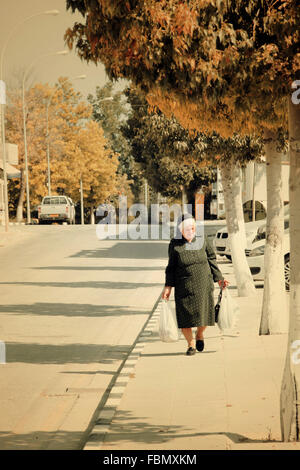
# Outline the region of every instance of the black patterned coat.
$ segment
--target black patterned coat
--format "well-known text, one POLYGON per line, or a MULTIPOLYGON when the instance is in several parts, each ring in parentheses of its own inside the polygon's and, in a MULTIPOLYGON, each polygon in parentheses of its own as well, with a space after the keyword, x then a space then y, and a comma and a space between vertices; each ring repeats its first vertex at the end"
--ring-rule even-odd
POLYGON ((215 324, 214 311, 214 282, 224 279, 222 274, 217 265, 215 252, 206 235, 201 237, 194 237, 193 241, 189 243, 185 238, 179 239, 174 238, 170 241, 169 248, 169 260, 166 270, 166 278, 165 285, 175 287, 175 293, 174 291, 176 310, 176 315, 179 328, 186 328, 200 326, 212 326, 215 324))

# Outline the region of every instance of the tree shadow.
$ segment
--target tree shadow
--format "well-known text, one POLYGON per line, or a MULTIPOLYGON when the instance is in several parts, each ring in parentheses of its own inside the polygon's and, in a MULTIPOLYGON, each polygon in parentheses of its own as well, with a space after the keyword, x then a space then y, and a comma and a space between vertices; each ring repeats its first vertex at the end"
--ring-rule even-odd
MULTIPOLYGON (((186 356, 186 352, 185 350, 182 352, 164 353, 158 353, 146 354, 142 352, 141 355, 141 356, 146 357, 161 357, 182 356, 186 356)), ((218 352, 215 350, 205 350, 203 351, 198 353, 197 351, 196 356, 208 354, 218 352)))
POLYGON ((87 364, 91 363, 108 364, 112 364, 119 360, 124 361, 127 357, 132 348, 131 346, 126 346, 103 344, 67 344, 62 345, 48 344, 26 343, 6 342, 6 363, 19 363, 42 364, 87 364))
POLYGON ((121 243, 117 243, 108 248, 102 248, 91 250, 83 250, 70 256, 70 258, 102 258, 135 259, 167 259, 168 255, 168 242, 163 243, 159 241, 153 240, 149 242, 141 241, 131 241, 125 240, 121 243))
POLYGON ((97 370, 89 371, 83 370, 85 371, 63 371, 59 372, 60 374, 79 375, 96 375, 100 374, 112 376, 116 376, 116 371, 97 370))
POLYGON ((40 270, 52 270, 81 271, 127 271, 131 272, 150 271, 161 271, 165 269, 164 267, 146 266, 90 266, 48 266, 44 267, 31 267, 27 269, 40 270))
POLYGON ((116 282, 104 281, 70 282, 35 282, 26 281, 22 282, 0 282, 0 285, 7 285, 26 286, 49 287, 60 288, 84 288, 107 289, 134 289, 146 287, 153 287, 162 286, 162 283, 145 283, 137 282, 139 283, 129 282, 116 282))
MULTIPOLYGON (((147 449, 147 445, 170 443, 171 447, 173 439, 212 436, 225 436, 235 444, 242 444, 246 443, 250 444, 275 443, 281 443, 281 441, 272 440, 258 440, 250 439, 243 435, 237 433, 223 432, 198 432, 200 433, 189 432, 189 427, 174 425, 150 425, 144 421, 147 418, 142 418, 136 419, 126 416, 127 412, 123 411, 117 411, 116 415, 119 421, 123 420, 122 425, 123 429, 122 433, 117 431, 118 425, 114 424, 111 428, 111 432, 106 437, 105 442, 117 447, 119 442, 124 441, 128 442, 128 450, 134 450, 134 444, 145 444, 144 449, 147 449), (128 423, 129 419, 133 421, 128 423)), ((93 433, 88 436, 86 430, 79 432, 56 431, 52 432, 38 431, 25 434, 16 434, 6 431, 0 432, 0 450, 83 450, 88 437, 89 442, 97 444, 97 442, 102 443, 103 439, 103 434, 97 434, 93 433)), ((172 450, 173 445, 169 450, 172 450)))
POLYGON ((45 316, 43 315, 74 317, 104 317, 108 316, 135 315, 149 314, 149 311, 141 309, 139 310, 129 309, 123 308, 119 306, 105 305, 78 304, 76 303, 35 303, 33 304, 22 304, 0 305, 0 313, 6 313, 18 315, 38 315, 45 316))
MULTIPOLYGON (((225 431, 213 432, 190 432, 193 430, 187 426, 158 424, 151 424, 147 423, 147 417, 133 417, 131 412, 117 409, 108 433, 105 438, 105 442, 112 446, 118 446, 120 442, 125 441, 128 443, 128 449, 130 449, 130 441, 134 446, 134 443, 157 444, 162 444, 170 442, 174 439, 213 436, 225 436, 235 444, 248 443, 253 444, 257 443, 276 442, 282 442, 274 440, 251 439, 244 435, 225 431)), ((89 438, 90 441, 95 442, 101 437, 92 433, 89 438)), ((101 418, 96 422, 101 425, 101 418)), ((101 439, 104 439, 102 434, 101 439)))
POLYGON ((54 449, 63 450, 81 450, 84 446, 86 438, 85 431, 81 432, 71 432, 63 431, 51 432, 38 431, 25 434, 16 434, 9 432, 0 432, 0 450, 56 450, 54 449))
MULTIPOLYGON (((145 444, 144 449, 146 450, 148 445, 153 446, 153 444, 164 444, 164 450, 166 450, 165 444, 170 443, 169 451, 174 449, 174 445, 173 440, 183 438, 198 438, 210 436, 226 436, 233 444, 253 444, 253 451, 255 448, 255 444, 270 443, 279 443, 283 442, 279 440, 255 439, 251 439, 246 436, 241 434, 223 431, 215 432, 192 432, 192 429, 186 426, 175 425, 155 424, 149 424, 146 417, 133 417, 131 412, 117 409, 108 434, 104 435, 95 433, 88 435, 90 427, 81 432, 56 431, 52 432, 37 431, 24 434, 17 434, 7 431, 0 432, 0 450, 53 450, 57 449, 64 450, 82 450, 88 438, 90 443, 99 444, 103 442, 113 446, 117 449, 121 441, 126 442, 127 446, 127 450, 133 450, 136 444, 145 444)), ((98 419, 92 424, 108 424, 105 420, 98 419)))

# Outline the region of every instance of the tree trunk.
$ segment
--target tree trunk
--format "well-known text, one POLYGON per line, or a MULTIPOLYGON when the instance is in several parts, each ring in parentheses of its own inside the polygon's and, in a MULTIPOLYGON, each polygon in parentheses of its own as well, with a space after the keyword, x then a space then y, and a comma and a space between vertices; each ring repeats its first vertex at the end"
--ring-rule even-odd
POLYGON ((276 134, 269 131, 265 131, 266 174, 267 178, 267 215, 266 238, 264 258, 264 288, 261 320, 259 335, 286 333, 288 328, 287 295, 285 290, 284 267, 284 259, 282 247, 284 231, 283 196, 282 185, 282 154, 276 150, 276 134))
POLYGON ((248 296, 256 294, 255 287, 245 253, 246 241, 241 190, 241 176, 240 168, 231 162, 226 163, 220 167, 226 212, 226 218, 233 265, 237 286, 239 296, 248 296))
POLYGON ((17 212, 16 217, 17 215, 17 222, 22 222, 23 220, 23 211, 25 192, 26 186, 25 181, 25 177, 24 170, 21 170, 20 189, 19 200, 18 198, 17 212))
POLYGON ((185 187, 183 185, 182 188, 182 210, 184 214, 186 212, 185 207, 186 205, 187 207, 188 201, 187 192, 185 187))
POLYGON ((289 326, 286 360, 282 383, 280 408, 282 437, 283 441, 300 441, 300 239, 299 235, 300 231, 300 180, 299 176, 300 172, 300 105, 294 105, 289 98, 289 133, 290 155, 290 263, 291 267, 290 288, 290 303, 289 326))
POLYGON ((90 224, 94 225, 95 223, 94 207, 92 206, 90 206, 90 224))

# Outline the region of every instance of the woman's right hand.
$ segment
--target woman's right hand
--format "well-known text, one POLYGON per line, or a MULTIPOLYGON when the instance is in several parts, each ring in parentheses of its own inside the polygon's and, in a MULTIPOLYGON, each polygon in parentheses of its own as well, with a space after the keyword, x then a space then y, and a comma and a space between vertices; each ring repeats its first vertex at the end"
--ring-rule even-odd
POLYGON ((171 293, 172 287, 170 286, 165 286, 163 291, 162 294, 162 299, 165 300, 169 300, 170 295, 171 293))

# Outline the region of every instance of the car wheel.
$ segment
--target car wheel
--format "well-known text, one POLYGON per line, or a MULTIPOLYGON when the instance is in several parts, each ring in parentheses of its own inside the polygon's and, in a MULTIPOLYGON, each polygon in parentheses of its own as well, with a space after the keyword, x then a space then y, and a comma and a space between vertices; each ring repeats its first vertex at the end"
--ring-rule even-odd
POLYGON ((288 292, 290 289, 290 256, 289 254, 285 256, 284 267, 285 287, 288 292))

